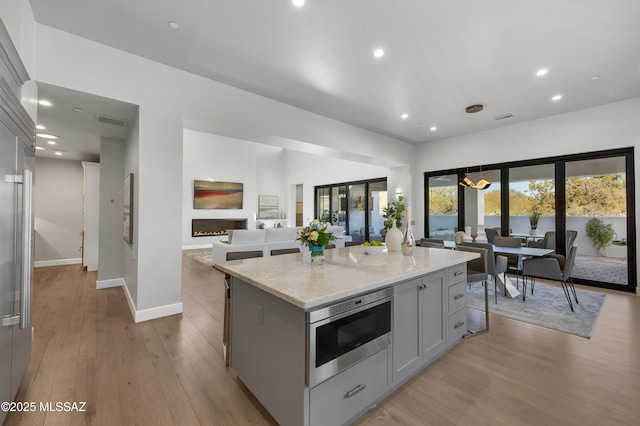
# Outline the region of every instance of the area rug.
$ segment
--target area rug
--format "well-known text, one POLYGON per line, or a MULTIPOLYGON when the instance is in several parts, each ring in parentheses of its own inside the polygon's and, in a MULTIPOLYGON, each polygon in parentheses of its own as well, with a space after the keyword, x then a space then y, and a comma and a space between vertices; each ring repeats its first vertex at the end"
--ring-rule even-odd
POLYGON ((213 266, 212 255, 211 250, 210 249, 206 250, 196 251, 189 251, 185 254, 195 260, 205 264, 209 266, 213 266))
MULTIPOLYGON (((495 314, 525 322, 587 338, 591 337, 605 300, 605 294, 585 291, 576 290, 579 304, 574 303, 575 313, 571 311, 563 291, 561 287, 557 287, 536 281, 533 296, 528 285, 526 299, 523 303, 522 295, 512 299, 506 297, 502 294, 498 294, 498 304, 495 303, 493 282, 489 282, 489 312, 495 314)), ((468 307, 484 311, 485 307, 483 286, 479 283, 473 283, 468 291, 468 307)))

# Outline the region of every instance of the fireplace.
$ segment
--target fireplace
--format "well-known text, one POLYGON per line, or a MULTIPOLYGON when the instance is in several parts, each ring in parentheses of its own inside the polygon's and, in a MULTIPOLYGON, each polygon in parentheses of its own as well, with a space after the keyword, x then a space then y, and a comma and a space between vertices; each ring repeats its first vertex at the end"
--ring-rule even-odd
POLYGON ((247 218, 236 219, 232 218, 230 219, 192 219, 192 237, 200 237, 217 236, 228 235, 226 231, 228 229, 247 229, 247 218))

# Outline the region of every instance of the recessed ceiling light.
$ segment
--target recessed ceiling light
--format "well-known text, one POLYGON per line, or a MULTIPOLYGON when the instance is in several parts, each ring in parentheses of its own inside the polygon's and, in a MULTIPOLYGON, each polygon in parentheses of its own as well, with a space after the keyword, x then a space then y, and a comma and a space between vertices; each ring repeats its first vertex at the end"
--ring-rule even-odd
POLYGON ((379 48, 374 51, 374 55, 376 58, 380 58, 380 57, 384 56, 384 50, 380 48, 379 48))
POLYGON ((432 126, 430 129, 430 131, 436 131, 437 129, 437 127, 436 126, 432 126))
POLYGON ((169 27, 173 29, 179 29, 179 24, 173 21, 169 21, 168 24, 169 27))
POLYGON ((50 145, 56 145, 56 142, 52 140, 50 140, 46 142, 50 145))
POLYGON ((46 129, 46 127, 42 125, 36 125, 36 129, 42 130, 46 129))
POLYGON ((542 76, 547 74, 548 73, 548 69, 541 69, 536 72, 537 77, 538 76, 542 76))
POLYGON ((553 102, 554 101, 558 101, 558 100, 562 99, 562 95, 556 95, 552 97, 553 102))
POLYGON ((50 134, 42 133, 36 133, 37 136, 42 138, 49 139, 59 139, 59 136, 54 135, 50 134))
POLYGON ((84 110, 82 108, 76 107, 72 109, 75 111, 78 112, 83 112, 84 110))
POLYGON ((63 155, 62 152, 56 151, 54 154, 58 156, 62 156, 63 155))
POLYGON ((591 77, 590 78, 591 81, 600 79, 600 76, 599 75, 595 75, 591 77))
POLYGON ((303 0, 292 0, 292 4, 297 7, 300 7, 304 5, 305 1, 303 0))
POLYGON ((36 146, 36 150, 46 150, 46 148, 41 146, 36 146))
POLYGON ((46 100, 40 100, 37 102, 41 105, 46 106, 52 106, 52 103, 50 101, 46 100))
POLYGON ((403 113, 401 116, 402 119, 406 119, 408 118, 408 114, 407 113, 403 113))

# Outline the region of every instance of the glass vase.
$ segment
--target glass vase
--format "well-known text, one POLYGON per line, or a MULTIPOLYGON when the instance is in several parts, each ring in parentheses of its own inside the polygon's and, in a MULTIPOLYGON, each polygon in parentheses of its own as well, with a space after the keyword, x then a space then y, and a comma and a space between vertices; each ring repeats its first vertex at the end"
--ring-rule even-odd
POLYGON ((310 246, 309 248, 311 255, 311 265, 323 265, 325 262, 325 247, 323 246, 310 246))
POLYGON ((407 223, 403 237, 401 245, 401 251, 404 256, 410 256, 413 254, 413 250, 415 246, 415 240, 410 227, 408 223, 407 223))

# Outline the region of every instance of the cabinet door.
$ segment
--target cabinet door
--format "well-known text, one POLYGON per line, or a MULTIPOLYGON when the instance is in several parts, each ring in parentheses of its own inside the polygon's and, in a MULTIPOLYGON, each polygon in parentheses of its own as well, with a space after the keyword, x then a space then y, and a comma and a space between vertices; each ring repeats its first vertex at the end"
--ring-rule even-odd
POLYGON ((422 349, 420 339, 421 328, 420 323, 421 318, 420 313, 420 308, 421 302, 420 297, 421 293, 422 279, 415 279, 395 286, 394 291, 394 328, 392 357, 393 373, 393 382, 399 382, 408 376, 422 365, 422 349))
POLYGON ((446 270, 423 277, 423 283, 421 291, 422 309, 422 347, 423 351, 422 356, 424 362, 428 362, 436 356, 445 346, 445 322, 443 304, 443 294, 446 277, 446 270))

